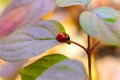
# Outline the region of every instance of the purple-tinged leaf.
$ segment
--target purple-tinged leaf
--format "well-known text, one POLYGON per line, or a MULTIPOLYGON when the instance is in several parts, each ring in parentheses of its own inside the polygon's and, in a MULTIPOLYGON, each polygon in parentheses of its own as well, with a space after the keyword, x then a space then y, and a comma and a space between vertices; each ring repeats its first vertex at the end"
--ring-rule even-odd
POLYGON ((1 67, 0 72, 0 76, 3 78, 1 79, 8 80, 14 80, 17 76, 19 71, 22 67, 26 61, 22 61, 18 62, 6 63, 1 67))
POLYGON ((111 24, 109 23, 111 29, 117 37, 119 37, 120 40, 120 18, 119 18, 116 23, 113 24, 112 22, 111 24))
POLYGON ((115 23, 120 17, 120 16, 119 12, 112 8, 106 7, 101 7, 96 9, 92 12, 94 13, 100 18, 105 21, 108 22, 115 23))
POLYGON ((80 61, 72 60, 64 60, 54 65, 48 69, 44 72, 43 73, 42 75, 35 79, 38 80, 87 80, 88 79, 85 69, 83 65, 80 61))
POLYGON ((29 24, 21 27, 8 36, 0 40, 0 58, 1 58, 7 61, 15 61, 27 59, 31 57, 37 56, 38 55, 55 46, 59 44, 61 44, 56 40, 56 36, 58 33, 65 32, 64 28, 63 27, 60 23, 56 21, 49 20, 47 21, 42 21, 34 23, 29 24))
POLYGON ((120 23, 119 25, 120 21, 120 16, 119 12, 111 8, 105 7, 101 7, 99 8, 98 8, 92 12, 87 11, 83 12, 80 16, 80 22, 81 26, 85 32, 89 35, 93 37, 97 37, 103 42, 106 44, 117 46, 120 46, 120 23), (87 21, 87 25, 86 23, 87 21))
POLYGON ((6 16, 1 16, 0 19, 0 38, 2 38, 8 35, 14 31, 19 27, 22 22, 23 24, 23 20, 26 18, 24 17, 28 15, 26 13, 28 12, 27 7, 23 6, 25 7, 20 7, 17 9, 13 10, 10 12, 9 13, 9 14, 4 15, 6 16))
POLYGON ((24 24, 27 23, 39 20, 40 18, 52 11, 55 7, 55 0, 13 0, 13 2, 9 5, 5 11, 2 16, 4 16, 9 13, 13 10, 16 9, 16 10, 23 6, 27 6, 28 8, 27 16, 26 17, 24 21, 24 24))
POLYGON ((38 21, 42 17, 53 10, 55 7, 55 1, 53 0, 13 0, 10 4, 1 15, 0 18, 0 38, 4 38, 3 37, 8 35, 14 31, 21 25, 25 25, 25 24, 38 21))
POLYGON ((98 26, 98 22, 96 20, 97 20, 97 17, 96 17, 97 16, 91 13, 91 12, 86 11, 84 12, 80 15, 80 24, 83 30, 84 30, 85 32, 88 33, 89 35, 93 37, 96 37, 98 33, 97 31, 97 27, 96 26, 98 26), (92 20, 93 22, 91 22, 92 20), (88 22, 86 23, 86 22, 88 22), (95 21, 96 21, 96 22, 95 21))
POLYGON ((65 7, 75 5, 83 5, 87 6, 92 0, 56 0, 56 2, 57 6, 61 7, 65 7))
POLYGON ((41 58, 29 65, 25 67, 20 70, 21 79, 24 80, 34 80, 41 75, 42 75, 42 73, 54 65, 64 60, 69 59, 65 56, 60 54, 53 54, 51 55, 47 55, 41 58))

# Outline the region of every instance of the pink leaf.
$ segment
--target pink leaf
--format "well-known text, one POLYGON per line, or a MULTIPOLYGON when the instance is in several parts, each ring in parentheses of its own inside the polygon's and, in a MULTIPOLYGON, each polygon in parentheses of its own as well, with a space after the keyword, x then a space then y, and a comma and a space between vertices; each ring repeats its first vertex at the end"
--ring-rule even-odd
POLYGON ((55 1, 53 0, 13 0, 13 1, 7 8, 0 17, 0 38, 1 38, 8 35, 14 31, 21 25, 25 25, 25 24, 37 21, 42 17, 54 9, 55 5, 55 1))
POLYGON ((0 38, 4 37, 5 36, 6 36, 11 33, 15 30, 17 29, 15 28, 18 28, 21 23, 22 23, 25 18, 25 17, 27 14, 26 15, 27 11, 27 7, 20 7, 20 8, 12 10, 12 12, 8 12, 10 13, 5 15, 6 16, 1 16, 0 21, 0 38))
POLYGON ((51 11, 55 8, 55 0, 14 0, 8 7, 4 13, 2 14, 7 14, 13 10, 13 9, 17 9, 22 6, 24 6, 24 5, 29 7, 29 11, 28 12, 25 20, 24 23, 28 23, 29 21, 29 23, 35 21, 39 20, 39 19, 51 11))

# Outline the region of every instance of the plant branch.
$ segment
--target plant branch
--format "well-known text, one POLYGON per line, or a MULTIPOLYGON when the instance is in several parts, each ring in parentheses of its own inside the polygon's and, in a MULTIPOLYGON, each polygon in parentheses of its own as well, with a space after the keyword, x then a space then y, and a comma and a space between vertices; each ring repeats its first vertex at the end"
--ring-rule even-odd
POLYGON ((74 41, 70 40, 70 43, 72 43, 79 46, 80 47, 84 50, 85 50, 86 53, 89 54, 88 50, 83 46, 78 43, 74 41))
POLYGON ((87 35, 88 48, 87 49, 89 53, 88 54, 88 64, 89 76, 90 80, 92 80, 92 76, 91 63, 91 53, 92 55, 91 50, 91 40, 89 35, 87 35))
POLYGON ((87 37, 88 48, 87 48, 90 53, 91 50, 91 43, 90 36, 88 34, 87 37))
POLYGON ((97 42, 93 45, 93 46, 91 50, 92 51, 96 48, 99 43, 100 45, 100 41, 99 41, 97 42))
POLYGON ((80 44, 74 41, 70 40, 69 43, 72 43, 80 47, 84 50, 85 50, 86 54, 87 52, 88 60, 88 67, 90 80, 92 80, 92 76, 91 72, 92 74, 91 69, 91 51, 92 53, 91 48, 91 42, 89 34, 87 37, 88 47, 89 48, 86 48, 80 44))

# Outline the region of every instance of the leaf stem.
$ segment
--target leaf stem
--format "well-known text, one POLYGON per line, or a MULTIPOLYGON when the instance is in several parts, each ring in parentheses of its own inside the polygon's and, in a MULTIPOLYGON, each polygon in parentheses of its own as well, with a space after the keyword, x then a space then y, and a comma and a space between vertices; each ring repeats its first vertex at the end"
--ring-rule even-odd
MULTIPOLYGON (((87 35, 87 39, 88 47, 87 49, 88 53, 87 52, 88 60, 88 66, 89 76, 89 80, 92 80, 92 75, 91 62, 91 53, 92 55, 91 46, 91 40, 89 35, 87 35)), ((86 5, 84 9, 86 10, 84 11, 88 11, 88 9, 86 5)))
POLYGON ((91 51, 91 42, 90 37, 91 36, 87 35, 87 37, 88 49, 87 47, 88 51, 91 51))
POLYGON ((91 40, 89 35, 87 35, 88 48, 87 49, 89 53, 88 54, 88 66, 89 76, 90 80, 92 80, 92 76, 91 63, 91 53, 92 55, 91 48, 91 40))
POLYGON ((84 50, 85 50, 86 53, 89 54, 88 50, 83 46, 80 44, 74 41, 70 40, 70 43, 72 43, 79 46, 80 47, 84 50))
POLYGON ((93 45, 93 46, 91 50, 92 51, 96 48, 99 43, 100 45, 100 41, 99 41, 97 42, 93 45))
POLYGON ((91 62, 91 58, 92 50, 101 42, 97 42, 92 48, 91 50, 91 40, 89 35, 87 35, 87 39, 88 47, 86 48, 80 44, 74 41, 70 40, 69 42, 74 44, 80 47, 84 50, 85 50, 86 54, 87 52, 88 60, 88 66, 89 76, 89 80, 92 80, 92 72, 91 65, 92 67, 91 62))
POLYGON ((92 60, 91 58, 92 56, 92 52, 100 42, 101 41, 99 41, 93 45, 93 48, 91 45, 91 39, 89 35, 87 35, 87 41, 88 47, 86 48, 80 44, 74 41, 70 40, 69 39, 69 43, 72 43, 80 47, 87 53, 88 61, 88 69, 89 73, 88 71, 89 75, 89 80, 92 80, 92 62, 91 64, 92 60))
POLYGON ((90 80, 92 80, 91 69, 91 41, 90 43, 91 39, 90 41, 90 36, 88 36, 88 48, 86 48, 80 44, 74 41, 70 40, 70 43, 72 43, 79 46, 80 47, 84 50, 85 50, 86 54, 87 52, 88 60, 88 64, 89 76, 90 80))
POLYGON ((80 44, 74 41, 70 40, 70 43, 72 43, 80 47, 84 50, 85 50, 86 54, 87 52, 88 60, 88 64, 89 76, 90 79, 88 80, 92 80, 91 69, 91 48, 90 37, 88 35, 88 48, 86 48, 80 44))

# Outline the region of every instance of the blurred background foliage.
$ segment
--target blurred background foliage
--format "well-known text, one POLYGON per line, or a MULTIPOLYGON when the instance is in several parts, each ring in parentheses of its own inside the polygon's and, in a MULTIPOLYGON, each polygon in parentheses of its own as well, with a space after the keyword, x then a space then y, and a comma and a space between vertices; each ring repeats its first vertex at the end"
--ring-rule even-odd
POLYGON ((11 1, 12 0, 0 0, 0 13, 4 12, 3 11, 11 1))
MULTIPOLYGON (((120 48, 116 47, 112 47, 101 44, 96 48, 96 49, 93 54, 93 59, 92 57, 93 63, 93 68, 92 66, 93 74, 93 80, 120 80, 120 61, 120 48)), ((55 11, 47 15, 42 18, 43 20, 46 19, 52 19, 60 21, 64 26, 68 34, 70 35, 71 39, 87 47, 86 39, 86 35, 81 29, 78 21, 79 15, 83 10, 83 7, 81 6, 70 6, 72 7, 60 8, 57 7, 55 11)), ((25 65, 27 65, 44 55, 56 53, 61 53, 67 56, 72 59, 74 59, 81 60, 85 65, 87 70, 87 56, 85 52, 80 48, 77 46, 72 44, 70 45, 62 44, 64 45, 57 46, 50 50, 45 52, 45 54, 35 57, 29 60, 28 61, 25 65)), ((89 6, 89 10, 92 10, 96 8, 97 7, 104 6, 108 6, 114 8, 118 10, 120 10, 120 0, 93 0, 91 4, 89 6)), ((0 0, 0 13, 4 12, 3 11, 6 7, 11 1, 12 0, 0 0)), ((7 63, 1 60, 0 61, 0 68, 3 64, 7 63)), ((19 77, 16 78, 16 80, 21 80, 19 75, 19 77)), ((0 80, 2 80, 1 78, 0 80)))

